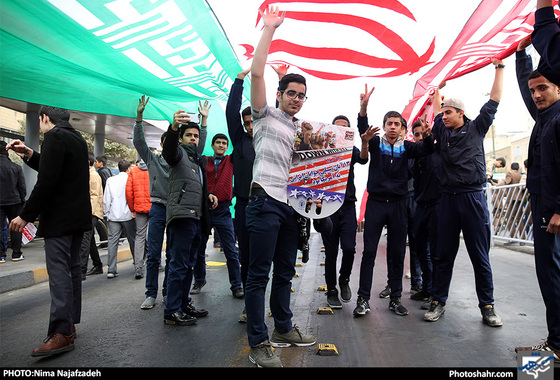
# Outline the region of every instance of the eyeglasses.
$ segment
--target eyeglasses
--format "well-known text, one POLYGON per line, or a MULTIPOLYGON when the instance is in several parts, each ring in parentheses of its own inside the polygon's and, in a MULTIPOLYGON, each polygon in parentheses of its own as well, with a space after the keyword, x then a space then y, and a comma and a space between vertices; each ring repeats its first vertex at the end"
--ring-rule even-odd
POLYGON ((288 98, 291 99, 295 99, 296 97, 303 102, 305 102, 307 99, 307 95, 306 97, 305 93, 297 93, 297 92, 293 90, 288 90, 290 91, 281 91, 281 93, 285 93, 288 98))

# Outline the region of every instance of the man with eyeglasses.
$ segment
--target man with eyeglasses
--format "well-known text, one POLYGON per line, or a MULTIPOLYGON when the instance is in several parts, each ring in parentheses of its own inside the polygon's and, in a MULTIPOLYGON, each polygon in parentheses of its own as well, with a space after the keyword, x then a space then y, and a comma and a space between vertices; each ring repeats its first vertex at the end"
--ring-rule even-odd
POLYGON ((294 276, 297 253, 298 233, 297 213, 288 205, 287 186, 297 128, 294 116, 301 108, 306 98, 306 82, 303 76, 291 73, 284 76, 280 82, 276 96, 278 108, 267 105, 264 71, 271 42, 275 31, 283 23, 284 15, 274 7, 260 13, 264 24, 263 33, 255 51, 255 55, 252 62, 251 103, 253 118, 253 137, 255 152, 251 193, 246 211, 246 221, 249 234, 249 265, 245 293, 248 342, 250 346, 249 359, 259 367, 281 367, 281 362, 270 347, 309 346, 315 343, 315 337, 300 333, 297 327, 292 324, 292 313, 290 309, 291 280, 294 276), (270 339, 265 321, 265 293, 272 266, 273 270, 270 300, 270 308, 274 321, 274 330, 270 339))

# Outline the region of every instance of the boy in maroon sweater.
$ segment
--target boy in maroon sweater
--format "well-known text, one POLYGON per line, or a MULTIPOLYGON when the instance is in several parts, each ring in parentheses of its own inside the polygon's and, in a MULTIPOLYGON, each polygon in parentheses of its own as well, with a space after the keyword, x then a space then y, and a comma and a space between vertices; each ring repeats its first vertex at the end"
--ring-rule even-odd
MULTIPOLYGON (((234 297, 243 299, 244 295, 241 279, 241 272, 236 244, 233 222, 230 209, 232 197, 233 181, 233 164, 230 155, 225 154, 228 148, 229 141, 227 135, 219 133, 213 137, 211 146, 214 152, 214 156, 202 156, 206 163, 208 192, 215 195, 218 199, 218 206, 210 210, 210 219, 211 225, 220 237, 220 242, 226 258, 230 283, 230 289, 234 297)), ((206 282, 206 275, 205 252, 209 235, 203 235, 194 271, 194 284, 190 294, 198 294, 206 282)))

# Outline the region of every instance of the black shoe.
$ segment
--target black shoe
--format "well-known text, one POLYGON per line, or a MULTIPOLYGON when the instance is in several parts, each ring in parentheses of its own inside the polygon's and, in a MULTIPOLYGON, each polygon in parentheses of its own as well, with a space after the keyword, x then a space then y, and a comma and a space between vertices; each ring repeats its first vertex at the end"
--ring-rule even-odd
POLYGON ((430 297, 430 295, 424 290, 422 290, 418 292, 411 295, 410 298, 413 300, 427 301, 430 297))
POLYGON ((342 302, 350 302, 351 298, 351 290, 349 286, 349 278, 339 278, 340 295, 341 295, 342 302))
POLYGON ((102 274, 103 272, 103 271, 102 267, 97 266, 93 266, 86 274, 87 276, 91 275, 102 274))
POLYGON ((389 308, 391 311, 395 312, 395 314, 402 316, 408 315, 408 310, 402 304, 400 300, 400 297, 391 297, 389 308))
POLYGON ((243 297, 244 299, 244 292, 242 288, 237 288, 232 291, 232 295, 236 298, 242 299, 243 297))
POLYGON ((341 309, 342 305, 339 299, 337 289, 331 289, 326 292, 327 297, 327 302, 329 306, 333 309, 341 309))
POLYGON ((360 316, 364 315, 371 310, 370 309, 368 302, 363 297, 359 296, 358 295, 357 304, 357 305, 353 312, 354 317, 355 316, 360 316))
POLYGON ((183 326, 187 325, 191 325, 196 323, 196 318, 188 315, 186 314, 182 311, 178 311, 170 315, 164 315, 164 324, 179 325, 183 326))
POLYGON ((199 310, 195 308, 192 301, 185 307, 184 307, 182 311, 188 316, 194 317, 197 318, 204 317, 208 315, 208 311, 204 309, 199 310))

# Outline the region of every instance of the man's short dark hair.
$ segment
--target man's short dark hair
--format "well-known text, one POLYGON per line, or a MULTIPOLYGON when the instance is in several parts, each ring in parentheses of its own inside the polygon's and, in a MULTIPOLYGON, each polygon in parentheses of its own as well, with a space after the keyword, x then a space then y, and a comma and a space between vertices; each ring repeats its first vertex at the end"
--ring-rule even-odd
POLYGON ((350 122, 348 118, 346 116, 342 115, 340 115, 336 116, 333 120, 332 123, 333 125, 336 121, 337 120, 344 120, 348 123, 348 127, 350 127, 350 122))
POLYGON ((542 74, 537 70, 533 70, 535 71, 532 71, 528 78, 528 80, 537 78, 542 77, 542 74))
POLYGON ((181 124, 180 129, 180 135, 178 136, 182 137, 187 129, 194 128, 195 128, 200 131, 200 126, 196 123, 192 122, 188 122, 185 124, 181 124))
POLYGON ((229 141, 228 137, 224 134, 222 133, 218 133, 212 138, 212 142, 211 144, 213 145, 217 139, 225 139, 229 146, 229 141))
POLYGON ((249 106, 244 109, 243 109, 241 114, 243 119, 246 116, 252 116, 251 109, 251 107, 249 106))
POLYGON ((129 161, 124 159, 118 162, 118 166, 119 172, 125 172, 129 169, 131 165, 129 161))
POLYGON ((520 166, 519 167, 519 163, 515 162, 514 161, 511 165, 511 169, 514 170, 519 170, 520 166))
POLYGON ((106 167, 107 165, 107 157, 103 155, 101 155, 96 157, 95 156, 95 160, 103 164, 103 167, 106 167))
POLYGON ((499 158, 497 158, 496 161, 499 161, 501 163, 502 167, 505 167, 506 166, 506 162, 505 158, 501 157, 499 158))
POLYGON ((384 126, 388 118, 400 118, 401 120, 401 124, 404 126, 406 126, 406 122, 402 115, 399 112, 395 111, 390 111, 386 113, 383 119, 383 124, 384 126))
POLYGON ((306 81, 306 79, 302 75, 294 73, 291 73, 287 74, 280 80, 278 90, 281 91, 285 91, 289 84, 290 83, 294 82, 299 83, 305 85, 307 90, 306 81))
POLYGON ((88 152, 88 160, 89 166, 93 166, 95 159, 95 157, 93 153, 92 152, 88 152))
POLYGON ((0 141, 0 154, 8 156, 9 154, 7 150, 6 149, 7 143, 4 141, 0 141))
POLYGON ((50 121, 55 125, 59 124, 60 122, 64 121, 68 122, 70 119, 70 110, 54 107, 46 106, 42 106, 39 111, 39 116, 45 115, 49 117, 50 121))

